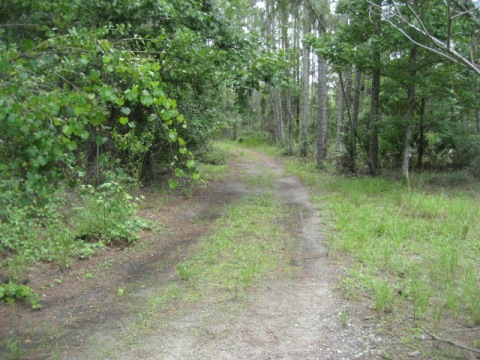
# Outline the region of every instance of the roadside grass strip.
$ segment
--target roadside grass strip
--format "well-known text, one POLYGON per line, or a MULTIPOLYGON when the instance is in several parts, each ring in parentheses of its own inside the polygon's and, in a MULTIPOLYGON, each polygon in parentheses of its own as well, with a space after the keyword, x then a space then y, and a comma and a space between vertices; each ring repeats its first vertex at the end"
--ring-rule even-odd
POLYGON ((287 170, 314 188, 313 200, 330 223, 328 239, 330 253, 347 254, 352 263, 342 283, 347 295, 356 296, 365 294, 372 299, 374 308, 381 314, 393 312, 406 305, 414 318, 437 322, 449 316, 470 326, 478 326, 480 322, 480 207, 477 194, 441 189, 426 191, 420 188, 412 189, 401 183, 380 178, 348 178, 318 172, 311 163, 301 164, 296 161, 287 161, 287 170))
POLYGON ((226 289, 235 298, 245 290, 263 277, 269 272, 287 270, 289 266, 289 258, 286 253, 292 244, 282 225, 285 215, 285 209, 268 194, 261 195, 249 195, 228 206, 223 216, 215 223, 213 231, 201 240, 189 259, 177 265, 177 271, 180 278, 188 282, 198 289, 226 289))

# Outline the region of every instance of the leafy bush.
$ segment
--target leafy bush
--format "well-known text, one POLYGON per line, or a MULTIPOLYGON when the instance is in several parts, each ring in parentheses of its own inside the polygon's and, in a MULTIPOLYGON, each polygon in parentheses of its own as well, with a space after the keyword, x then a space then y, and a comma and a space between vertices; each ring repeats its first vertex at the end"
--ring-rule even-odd
POLYGON ((81 239, 90 241, 94 240, 103 241, 107 244, 115 240, 123 240, 131 242, 138 238, 138 233, 142 228, 146 226, 145 222, 136 216, 140 199, 132 197, 119 182, 115 180, 111 180, 101 185, 96 188, 91 185, 84 185, 81 189, 82 192, 80 204, 75 209, 76 232, 81 239))
POLYGON ((49 260, 50 244, 50 234, 58 234, 58 230, 62 219, 58 210, 59 206, 54 197, 50 202, 34 193, 22 192, 22 182, 17 180, 5 180, 0 183, 0 205, 0 252, 7 251, 22 256, 25 260, 42 259, 49 260))
POLYGON ((201 162, 205 164, 216 165, 225 165, 227 161, 228 152, 222 148, 214 145, 210 144, 205 146, 200 150, 196 153, 197 159, 201 162))
POLYGON ((100 246, 110 243, 115 240, 122 240, 131 242, 137 239, 139 230, 145 226, 145 222, 136 216, 139 199, 131 196, 126 190, 123 181, 114 176, 108 181, 96 188, 91 185, 84 185, 80 187, 81 192, 78 196, 72 190, 66 191, 59 189, 47 199, 31 194, 31 199, 27 202, 21 200, 26 194, 21 188, 21 181, 7 180, 0 182, 0 253, 6 254, 9 261, 15 257, 25 263, 38 260, 45 261, 57 261, 62 268, 68 266, 72 255, 80 255, 89 256, 100 246))
POLYGON ((21 284, 20 285, 12 282, 5 284, 0 284, 0 300, 5 301, 8 303, 14 303, 19 300, 26 300, 34 310, 42 308, 39 295, 34 292, 31 288, 25 285, 21 284))

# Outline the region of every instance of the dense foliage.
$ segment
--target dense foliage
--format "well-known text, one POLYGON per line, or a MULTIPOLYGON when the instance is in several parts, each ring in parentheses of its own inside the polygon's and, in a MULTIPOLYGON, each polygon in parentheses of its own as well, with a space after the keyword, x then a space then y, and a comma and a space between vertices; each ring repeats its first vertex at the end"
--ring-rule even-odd
POLYGON ((176 188, 179 182, 200 179, 192 153, 229 122, 220 111, 218 92, 228 87, 232 93, 245 91, 243 74, 248 67, 255 49, 249 36, 213 2, 188 0, 88 1, 33 1, 6 0, 0 6, 0 124, 3 130, 0 136, 0 255, 0 265, 10 266, 14 255, 17 263, 38 259, 68 263, 69 254, 89 255, 98 242, 133 241, 144 223, 135 218, 138 200, 128 194, 128 189, 145 181, 168 181, 169 188, 176 188))
POLYGON ((412 2, 408 1, 354 0, 333 1, 309 0, 293 2, 268 0, 257 4, 248 15, 256 32, 260 34, 264 44, 270 55, 267 68, 276 75, 262 77, 265 71, 259 72, 255 80, 261 84, 257 91, 251 93, 249 105, 253 115, 244 122, 268 133, 275 144, 289 148, 287 152, 324 158, 327 148, 329 157, 341 171, 377 174, 383 169, 402 170, 407 177, 409 170, 449 170, 467 169, 476 177, 479 173, 480 123, 478 45, 480 12, 474 2, 468 0, 412 2), (272 54, 283 58, 282 66, 275 62, 272 54), (328 128, 328 140, 326 144, 323 126, 328 128), (324 99, 328 90, 328 102, 324 99))

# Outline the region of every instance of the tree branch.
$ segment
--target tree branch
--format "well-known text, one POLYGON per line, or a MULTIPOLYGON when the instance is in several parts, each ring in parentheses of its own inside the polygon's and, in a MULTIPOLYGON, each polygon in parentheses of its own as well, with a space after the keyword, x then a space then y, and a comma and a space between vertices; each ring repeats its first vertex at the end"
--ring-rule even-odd
POLYGON ((480 354, 480 350, 468 347, 464 345, 460 344, 448 339, 444 339, 437 336, 433 334, 424 328, 422 326, 421 329, 435 340, 439 341, 444 342, 453 346, 478 354, 480 354))
POLYGON ((371 7, 376 9, 382 15, 382 19, 399 31, 413 43, 425 49, 450 60, 456 62, 473 71, 480 77, 480 67, 473 61, 471 61, 458 52, 453 46, 450 46, 434 36, 428 30, 419 16, 409 4, 407 6, 409 10, 419 24, 418 26, 410 22, 401 14, 400 10, 395 2, 393 4, 395 10, 387 10, 386 15, 383 11, 382 7, 375 3, 371 0, 367 0, 371 7), (395 19, 406 25, 406 27, 426 37, 433 45, 433 46, 426 45, 415 39, 404 29, 392 19, 395 19))

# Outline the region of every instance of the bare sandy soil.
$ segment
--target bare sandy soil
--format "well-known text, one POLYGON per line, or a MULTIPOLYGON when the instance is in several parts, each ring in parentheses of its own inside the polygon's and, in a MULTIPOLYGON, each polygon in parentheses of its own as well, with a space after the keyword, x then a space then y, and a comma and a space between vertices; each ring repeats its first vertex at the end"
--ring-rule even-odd
MULTIPOLYGON (((252 155, 253 159, 237 158, 230 163, 231 174, 225 181, 209 183, 206 187, 196 189, 191 197, 175 197, 161 202, 153 190, 145 191, 146 203, 140 215, 160 222, 165 228, 159 232, 145 232, 140 242, 132 247, 109 248, 88 260, 75 262, 68 270, 61 273, 53 266, 43 265, 30 269, 30 285, 43 296, 44 308, 38 312, 29 311, 23 305, 0 305, 0 339, 4 345, 0 352, 17 358, 40 359, 54 358, 67 359, 362 359, 389 358, 383 350, 392 348, 392 340, 379 331, 373 311, 361 303, 345 302, 337 288, 340 266, 328 256, 325 244, 322 216, 309 200, 309 190, 294 177, 286 175, 280 162, 250 150, 244 150, 252 155), (267 171, 274 174, 274 194, 291 209, 288 231, 299 239, 299 246, 292 256, 291 263, 298 271, 295 276, 265 281, 257 285, 241 298, 234 300, 215 294, 178 308, 174 303, 159 314, 151 314, 157 319, 139 319, 134 310, 141 308, 143 299, 158 291, 168 282, 179 281, 174 267, 190 252, 191 248, 221 214, 227 204, 257 190, 242 182, 240 174, 258 174, 267 171), (118 289, 123 289, 134 296, 118 296, 118 289), (141 326, 142 321, 150 325, 141 326)), ((416 353, 405 352, 391 358, 422 358, 416 353)))

